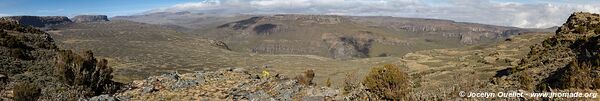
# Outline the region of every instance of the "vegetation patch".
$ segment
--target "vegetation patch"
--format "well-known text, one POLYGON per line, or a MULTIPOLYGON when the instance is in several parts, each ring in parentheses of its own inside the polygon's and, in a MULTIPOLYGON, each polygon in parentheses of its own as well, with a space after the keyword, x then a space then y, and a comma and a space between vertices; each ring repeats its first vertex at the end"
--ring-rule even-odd
POLYGON ((397 67, 395 65, 387 64, 382 67, 376 67, 372 68, 368 75, 366 77, 363 81, 364 85, 368 88, 367 90, 371 92, 380 96, 381 98, 389 100, 401 100, 405 98, 407 98, 406 97, 410 91, 411 85, 407 74, 403 72, 397 67))

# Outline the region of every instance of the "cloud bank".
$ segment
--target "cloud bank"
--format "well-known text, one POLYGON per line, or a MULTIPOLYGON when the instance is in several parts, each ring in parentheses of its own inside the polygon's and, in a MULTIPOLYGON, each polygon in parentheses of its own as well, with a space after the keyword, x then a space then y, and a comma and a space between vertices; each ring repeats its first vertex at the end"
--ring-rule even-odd
POLYGON ((330 14, 343 15, 366 16, 386 16, 409 17, 447 19, 464 22, 470 22, 527 28, 543 28, 557 26, 563 23, 570 13, 580 11, 600 13, 600 1, 586 0, 526 0, 522 1, 514 0, 204 0, 206 1, 178 4, 171 7, 156 9, 148 12, 160 12, 165 11, 169 12, 186 11, 191 11, 230 14, 276 14, 283 13, 306 14, 330 14))

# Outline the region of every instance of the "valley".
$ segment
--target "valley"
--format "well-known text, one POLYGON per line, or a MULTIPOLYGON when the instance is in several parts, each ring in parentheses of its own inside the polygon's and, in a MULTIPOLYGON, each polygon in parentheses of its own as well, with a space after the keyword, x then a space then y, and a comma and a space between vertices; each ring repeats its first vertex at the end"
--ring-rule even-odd
MULTIPOLYGON (((90 81, 107 88, 96 87, 87 94, 68 93, 87 99, 152 100, 201 100, 230 100, 234 99, 253 100, 397 100, 486 100, 490 99, 459 97, 458 92, 464 91, 479 92, 483 91, 500 92, 504 91, 533 92, 548 91, 547 87, 552 87, 559 91, 595 91, 597 86, 596 71, 597 62, 596 39, 598 31, 599 14, 581 13, 573 13, 564 26, 541 29, 509 27, 446 20, 376 16, 304 15, 296 14, 252 15, 216 15, 186 12, 161 12, 141 15, 119 16, 108 19, 102 15, 86 15, 78 16, 73 21, 54 16, 48 17, 3 17, 0 24, 11 27, 0 30, 7 35, 0 38, 5 42, 0 45, 8 50, 19 50, 11 42, 24 42, 28 52, 24 56, 36 57, 32 54, 42 50, 47 57, 37 57, 32 60, 11 55, 1 57, 15 60, 1 62, 10 67, 16 60, 42 64, 55 72, 35 70, 33 77, 52 75, 75 75, 78 79, 100 75, 99 81, 90 81), (400 82, 401 96, 378 92, 372 85, 386 84, 369 82, 373 78, 387 82, 400 82), (401 73, 387 79, 386 75, 377 78, 377 73, 395 73, 395 68, 401 73), (36 45, 41 40, 46 44, 56 45, 53 49, 36 45), (87 76, 85 69, 95 73, 109 73, 87 76), (69 70, 81 70, 85 73, 69 74, 69 70), (81 57, 65 51, 70 50, 77 53, 84 52, 81 57), (60 66, 65 66, 67 72, 62 73, 60 66), (47 34, 48 38, 39 38, 47 34), (8 37, 17 36, 24 38, 8 37)), ((75 91, 90 84, 75 85, 68 81, 51 82, 61 86, 43 86, 53 91, 67 87, 69 91, 75 91)), ((17 75, 30 75, 25 72, 10 74, 10 81, 6 89, 13 91, 18 84, 15 78, 23 78, 17 75)), ((546 98, 493 98, 490 100, 541 100, 546 98)), ((45 90, 42 99, 50 99, 55 92, 45 90)), ((2 98, 11 98, 14 94, 7 92, 0 92, 2 98)), ((64 79, 64 76, 55 77, 50 76, 44 80, 64 79)), ((14 51, 2 51, 2 54, 22 54, 14 51)))

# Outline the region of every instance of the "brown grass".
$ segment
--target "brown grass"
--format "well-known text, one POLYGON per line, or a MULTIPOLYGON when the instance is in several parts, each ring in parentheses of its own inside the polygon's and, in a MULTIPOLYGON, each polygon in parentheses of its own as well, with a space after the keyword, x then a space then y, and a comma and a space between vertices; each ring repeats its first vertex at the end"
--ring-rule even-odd
POLYGON ((37 86, 30 83, 20 83, 14 86, 16 87, 13 88, 14 96, 14 100, 17 101, 36 101, 41 94, 41 89, 37 87, 37 86))

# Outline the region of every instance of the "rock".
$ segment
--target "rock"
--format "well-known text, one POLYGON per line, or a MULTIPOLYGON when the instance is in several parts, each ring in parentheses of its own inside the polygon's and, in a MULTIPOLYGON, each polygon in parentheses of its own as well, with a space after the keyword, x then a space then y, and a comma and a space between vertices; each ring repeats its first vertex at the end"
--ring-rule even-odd
POLYGON ((210 40, 209 43, 210 41, 210 45, 216 47, 228 50, 232 50, 227 46, 228 45, 224 43, 224 42, 216 40, 210 40))
POLYGON ((182 89, 183 89, 183 88, 195 86, 199 84, 197 81, 193 80, 180 80, 178 81, 174 84, 169 87, 173 90, 182 89))
POLYGON ((273 98, 268 94, 262 90, 259 91, 254 93, 252 93, 247 96, 248 98, 248 100, 253 101, 275 101, 275 99, 273 98))
POLYGON ((27 25, 35 27, 45 27, 55 25, 71 23, 72 21, 65 16, 9 16, 7 17, 2 17, 2 19, 5 19, 17 22, 18 24, 27 25))
POLYGON ((98 22, 109 21, 107 16, 105 15, 78 15, 74 17, 73 16, 73 21, 77 23, 93 22, 98 22))
POLYGON ((233 72, 240 73, 247 73, 247 70, 243 68, 235 68, 234 70, 233 68, 233 72))
POLYGON ((369 33, 347 34, 341 34, 337 33, 339 34, 325 34, 321 37, 325 43, 329 44, 329 53, 330 57, 337 59, 348 59, 357 57, 360 58, 364 58, 369 57, 369 53, 372 45, 374 42, 373 36, 369 33))
POLYGON ((304 101, 324 101, 325 99, 325 97, 323 96, 306 96, 301 99, 304 101))
POLYGON ((154 91, 155 91, 153 87, 143 87, 142 90, 143 93, 150 93, 154 91))
POLYGON ((171 73, 163 74, 162 76, 170 79, 175 81, 179 80, 180 77, 178 72, 169 72, 171 73))
POLYGON ((8 81, 8 77, 6 75, 0 74, 0 84, 4 83, 8 81))
POLYGON ((103 95, 95 96, 89 99, 88 101, 117 101, 119 100, 115 99, 115 97, 105 94, 103 95))

